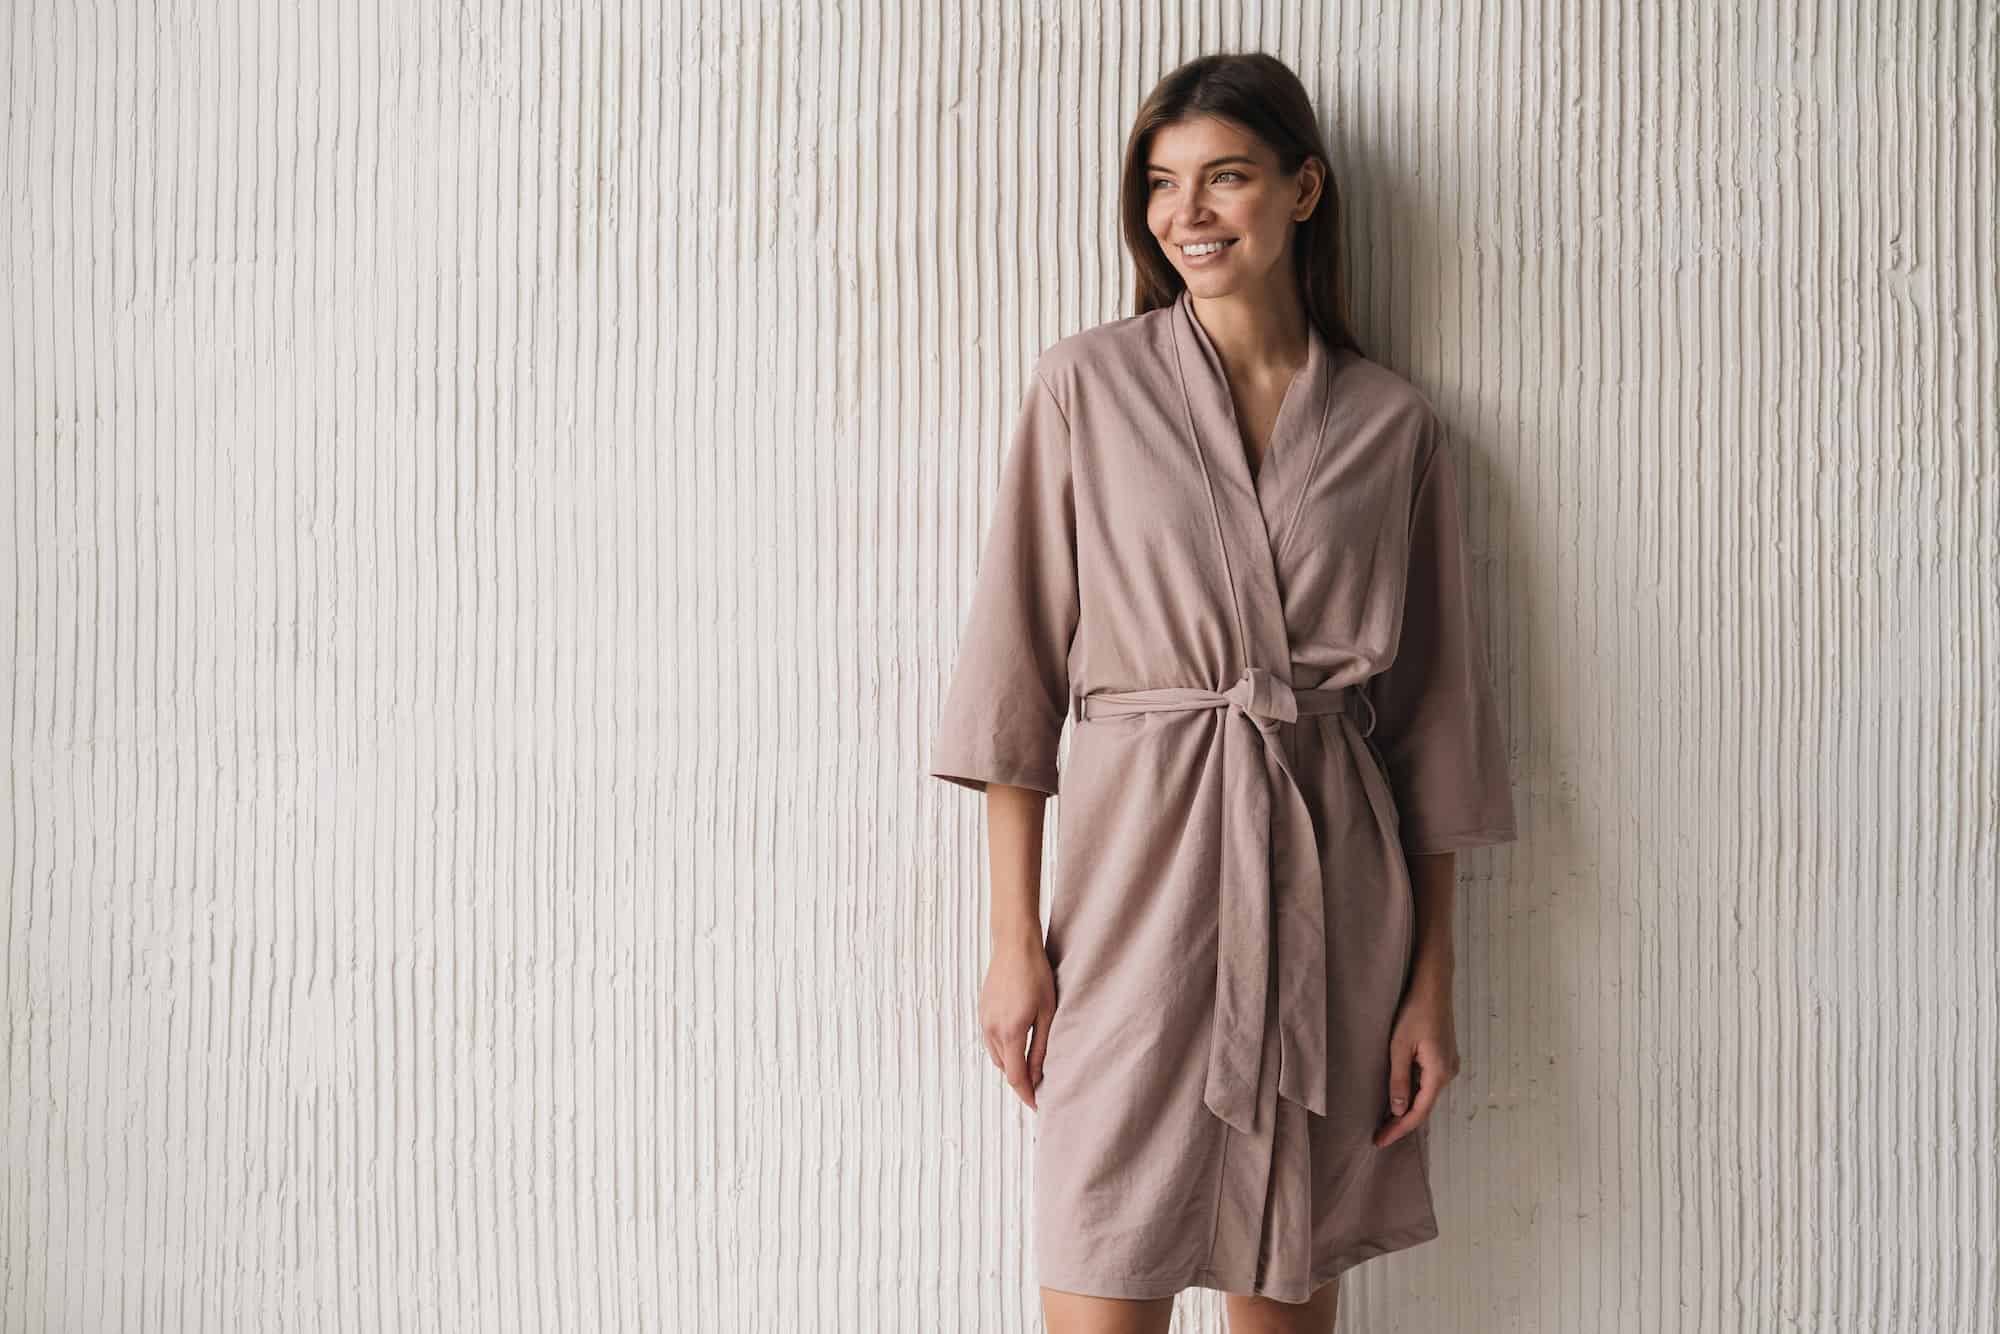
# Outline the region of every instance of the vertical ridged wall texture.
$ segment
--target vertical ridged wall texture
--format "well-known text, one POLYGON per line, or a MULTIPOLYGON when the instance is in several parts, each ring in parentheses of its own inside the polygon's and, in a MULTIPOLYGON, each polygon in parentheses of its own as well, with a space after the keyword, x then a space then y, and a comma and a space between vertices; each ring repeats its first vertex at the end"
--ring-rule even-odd
MULTIPOLYGON (((1019 387, 1040 346, 1129 310, 1112 201, 1128 117, 1159 74, 1202 51, 1263 47, 1293 62, 1317 97, 1349 198, 1358 326, 1371 353, 1425 388, 1462 440, 1480 591, 1515 758, 1524 840, 1460 859, 1458 1018, 1466 1069, 1440 1106, 1434 1166, 1443 1238, 1354 1271, 1346 1331, 1959 1331, 2000 1329, 2000 881, 1999 6, 1990 3, 1576 4, 990 5, 16 4, 0 16, 5 89, 6 767, 0 1288, 5 1330, 1012 1330, 1034 1327, 1029 1116, 990 1068, 972 1020, 988 946, 980 803, 922 773, 1019 387)), ((1218 1297, 1184 1293, 1179 1328, 1220 1329, 1218 1297)))

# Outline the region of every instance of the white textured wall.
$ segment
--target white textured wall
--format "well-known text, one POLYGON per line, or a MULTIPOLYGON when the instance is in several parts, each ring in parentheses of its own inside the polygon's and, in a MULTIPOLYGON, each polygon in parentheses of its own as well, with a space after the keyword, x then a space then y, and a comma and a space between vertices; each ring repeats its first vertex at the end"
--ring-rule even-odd
MULTIPOLYGON (((1470 451, 1469 504, 1525 824, 1521 844, 1461 859, 1459 1024, 1468 1069, 1439 1112, 1440 1240, 1354 1272, 1344 1331, 1963 1331, 2000 1329, 2000 873, 2000 295, 1996 291, 2000 4, 1278 4, 1267 8, 1044 5, 10 4, 0 11, 5 187, 5 803, 0 1291, 5 1330, 1014 1330, 1033 1326, 1028 1116, 991 1070, 971 1023, 987 937, 979 803, 921 775, 1021 377, 1047 341, 1127 311, 1112 209, 1118 149, 1139 96, 1182 57, 1258 45, 1290 58, 1318 96, 1350 197, 1360 329, 1374 353, 1430 391, 1470 451)), ((1220 1300, 1188 1293, 1180 1326, 1219 1329, 1220 1300)))

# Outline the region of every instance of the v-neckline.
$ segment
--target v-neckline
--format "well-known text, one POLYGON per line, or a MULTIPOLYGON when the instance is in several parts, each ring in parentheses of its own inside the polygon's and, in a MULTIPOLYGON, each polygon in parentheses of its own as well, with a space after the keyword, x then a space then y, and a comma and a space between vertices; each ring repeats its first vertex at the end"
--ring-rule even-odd
POLYGON ((1281 489, 1296 466, 1286 437, 1297 435, 1301 446, 1316 444, 1324 429, 1327 404, 1326 384, 1331 368, 1331 355, 1317 330, 1309 323, 1307 359, 1288 383, 1257 466, 1253 469, 1234 398, 1216 346, 1194 311, 1191 294, 1184 288, 1176 297, 1180 315, 1207 366, 1222 404, 1211 426, 1226 426, 1227 442, 1232 446, 1214 451, 1228 456, 1231 475, 1255 500, 1274 548, 1282 546, 1280 514, 1283 498, 1281 489), (1301 413, 1316 420, 1294 422, 1301 413))
POLYGON ((1333 352, 1314 328, 1307 363, 1289 385, 1256 473, 1252 474, 1226 376, 1212 341, 1193 313, 1191 296, 1183 289, 1171 311, 1169 340, 1186 413, 1187 444, 1198 462, 1215 524, 1216 553, 1226 572, 1233 607, 1238 660, 1216 688, 1222 690, 1240 669, 1256 665, 1289 683, 1291 667, 1282 558, 1319 461, 1330 411, 1333 352))
POLYGON ((1234 397, 1233 387, 1229 387, 1230 415, 1252 484, 1260 488, 1264 471, 1280 442, 1282 425, 1295 388, 1304 374, 1303 363, 1290 377, 1284 390, 1268 436, 1254 463, 1251 462, 1250 442, 1234 397))

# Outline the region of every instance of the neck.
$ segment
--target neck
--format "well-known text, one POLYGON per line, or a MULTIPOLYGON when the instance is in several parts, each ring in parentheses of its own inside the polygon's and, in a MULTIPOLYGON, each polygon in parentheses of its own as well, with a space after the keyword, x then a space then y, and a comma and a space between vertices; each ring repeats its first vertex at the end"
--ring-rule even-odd
POLYGON ((1295 285, 1289 282, 1210 298, 1190 297, 1194 312, 1230 375, 1293 372, 1306 362, 1310 335, 1306 315, 1295 285))

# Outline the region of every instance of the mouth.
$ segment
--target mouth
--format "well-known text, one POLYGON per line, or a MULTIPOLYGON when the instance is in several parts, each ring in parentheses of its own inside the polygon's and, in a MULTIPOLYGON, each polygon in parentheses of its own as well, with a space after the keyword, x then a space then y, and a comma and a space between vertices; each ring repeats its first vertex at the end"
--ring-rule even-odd
POLYGON ((1179 247, 1185 257, 1192 259, 1206 258, 1222 252, 1235 244, 1240 238, 1231 237, 1207 241, 1183 243, 1179 247))

